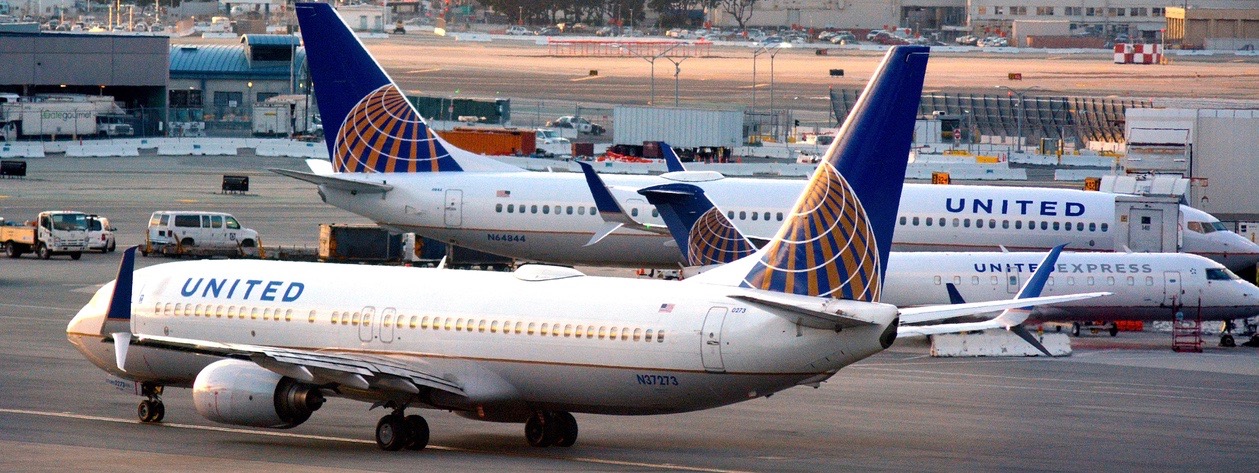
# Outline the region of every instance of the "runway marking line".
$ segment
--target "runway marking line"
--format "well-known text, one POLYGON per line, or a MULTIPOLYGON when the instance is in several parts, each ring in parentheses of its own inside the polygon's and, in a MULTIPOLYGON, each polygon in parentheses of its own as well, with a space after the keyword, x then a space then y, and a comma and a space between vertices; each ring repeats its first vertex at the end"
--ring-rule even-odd
POLYGON ((594 75, 596 76, 586 76, 577 78, 569 79, 572 82, 584 81, 603 78, 605 76, 600 76, 594 75))
POLYGON ((429 68, 427 69, 422 69, 406 71, 405 73, 410 74, 421 73, 438 72, 442 70, 442 68, 429 68))
MULTIPOLYGON (((426 449, 456 452, 503 455, 618 466, 678 471, 713 473, 745 473, 740 470, 733 470, 687 466, 665 463, 650 463, 592 458, 521 454, 443 446, 429 444, 426 449)), ((374 440, 366 440, 310 434, 299 434, 284 432, 258 431, 238 428, 166 423, 157 423, 152 426, 160 427, 277 437, 329 441, 360 444, 375 444, 374 440)), ((134 420, 63 412, 49 412, 20 409, 0 408, 0 413, 53 417, 124 424, 141 424, 134 420)))
POLYGON ((32 305, 20 304, 4 303, 0 303, 0 306, 37 309, 54 310, 75 311, 79 309, 73 308, 69 308, 48 306, 32 305))

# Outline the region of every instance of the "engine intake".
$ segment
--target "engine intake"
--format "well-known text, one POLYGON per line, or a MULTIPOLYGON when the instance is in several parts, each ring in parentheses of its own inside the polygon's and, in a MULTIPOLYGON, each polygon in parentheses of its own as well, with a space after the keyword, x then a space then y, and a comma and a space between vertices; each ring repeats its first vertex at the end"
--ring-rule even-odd
POLYGON ((216 362, 206 367, 198 374, 193 387, 193 400, 197 412, 208 420, 227 424, 274 428, 292 428, 306 421, 326 400, 317 387, 300 383, 293 379, 282 376, 248 361, 228 359, 216 362))

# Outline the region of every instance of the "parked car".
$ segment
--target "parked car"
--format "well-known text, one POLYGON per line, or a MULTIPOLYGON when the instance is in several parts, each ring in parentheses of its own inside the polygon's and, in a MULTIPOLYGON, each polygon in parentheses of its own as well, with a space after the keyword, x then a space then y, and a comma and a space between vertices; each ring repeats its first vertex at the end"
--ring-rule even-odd
POLYGON ((886 31, 881 29, 873 29, 867 34, 866 39, 868 41, 872 41, 881 33, 886 33, 886 31))
POLYGON ((518 25, 514 25, 507 28, 506 34, 511 35, 528 35, 533 33, 529 29, 523 26, 518 25))
POLYGON ((105 253, 114 251, 116 247, 116 242, 114 233, 117 229, 112 226, 107 218, 96 215, 89 215, 87 219, 88 227, 87 250, 95 250, 105 253))
POLYGON ((541 36, 553 36, 561 34, 561 32, 559 28, 551 26, 552 27, 546 27, 538 31, 534 34, 541 36))
POLYGON ((856 36, 848 31, 839 31, 829 37, 829 41, 833 44, 841 45, 858 44, 856 36))
POLYGON ((571 128, 575 129, 580 133, 599 135, 603 135, 606 131, 604 127, 600 125, 592 123, 588 120, 582 117, 568 116, 563 116, 547 123, 546 127, 565 128, 571 128))

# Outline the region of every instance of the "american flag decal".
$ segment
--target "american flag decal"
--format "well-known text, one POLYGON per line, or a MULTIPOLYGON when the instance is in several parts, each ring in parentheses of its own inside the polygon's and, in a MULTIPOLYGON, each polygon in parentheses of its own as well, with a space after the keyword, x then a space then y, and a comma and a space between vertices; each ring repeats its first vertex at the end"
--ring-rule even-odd
POLYGON ((659 311, 661 313, 671 313, 674 308, 674 304, 667 304, 667 303, 661 305, 659 311))
POLYGON ((496 192, 496 196, 500 198, 505 198, 510 197, 511 193, 509 190, 499 190, 496 192))

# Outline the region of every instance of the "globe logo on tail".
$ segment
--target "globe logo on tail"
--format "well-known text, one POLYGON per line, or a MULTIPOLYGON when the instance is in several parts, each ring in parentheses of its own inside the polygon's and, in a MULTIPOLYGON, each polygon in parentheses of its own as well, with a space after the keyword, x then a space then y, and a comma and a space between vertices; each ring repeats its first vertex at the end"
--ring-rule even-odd
POLYGON ((688 256, 688 264, 694 266, 702 266, 727 263, 751 254, 755 249, 719 210, 715 208, 711 208, 696 221, 689 233, 688 256))
POLYGON ((830 163, 823 163, 810 181, 807 192, 802 196, 780 233, 768 246, 762 258, 748 274, 743 286, 803 295, 873 302, 879 301, 881 286, 879 254, 874 234, 865 211, 849 184, 830 163))
POLYGON ((403 95, 390 83, 377 89, 360 100, 350 111, 337 133, 333 157, 334 168, 339 172, 425 172, 456 171, 461 169, 442 144, 417 114, 403 95))

